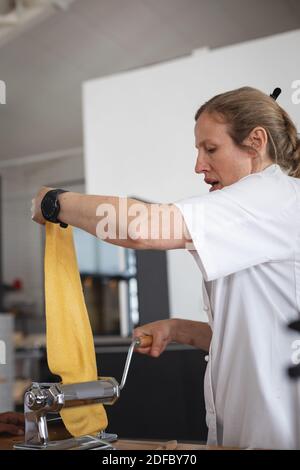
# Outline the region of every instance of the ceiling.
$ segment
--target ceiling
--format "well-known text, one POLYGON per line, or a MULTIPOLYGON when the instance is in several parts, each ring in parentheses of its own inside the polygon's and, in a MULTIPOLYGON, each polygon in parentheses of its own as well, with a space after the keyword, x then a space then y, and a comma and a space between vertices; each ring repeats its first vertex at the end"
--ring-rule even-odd
POLYGON ((57 9, 22 33, 11 38, 0 47, 0 79, 5 81, 7 90, 6 105, 0 105, 0 159, 5 160, 82 146, 81 98, 81 83, 88 79, 104 76, 186 55, 195 49, 207 46, 213 48, 250 40, 300 28, 300 0, 74 0, 66 11, 57 9))

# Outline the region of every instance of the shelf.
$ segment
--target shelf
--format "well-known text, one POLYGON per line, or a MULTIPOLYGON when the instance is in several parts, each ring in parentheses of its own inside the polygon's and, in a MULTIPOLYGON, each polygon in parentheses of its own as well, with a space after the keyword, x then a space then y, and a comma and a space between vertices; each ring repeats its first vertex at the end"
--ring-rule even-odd
POLYGON ((128 280, 136 278, 136 274, 129 273, 125 272, 121 273, 96 273, 80 272, 80 275, 83 279, 88 277, 92 277, 97 279, 122 280, 128 281, 128 280))

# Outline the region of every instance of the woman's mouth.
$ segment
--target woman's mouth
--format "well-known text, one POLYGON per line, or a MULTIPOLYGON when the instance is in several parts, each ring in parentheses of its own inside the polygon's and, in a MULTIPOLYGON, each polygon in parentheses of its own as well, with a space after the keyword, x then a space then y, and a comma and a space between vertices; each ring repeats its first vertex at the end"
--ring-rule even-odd
POLYGON ((214 190, 222 189, 222 186, 220 182, 216 180, 215 181, 211 180, 207 180, 206 183, 211 185, 211 189, 210 187, 209 192, 216 191, 214 190))

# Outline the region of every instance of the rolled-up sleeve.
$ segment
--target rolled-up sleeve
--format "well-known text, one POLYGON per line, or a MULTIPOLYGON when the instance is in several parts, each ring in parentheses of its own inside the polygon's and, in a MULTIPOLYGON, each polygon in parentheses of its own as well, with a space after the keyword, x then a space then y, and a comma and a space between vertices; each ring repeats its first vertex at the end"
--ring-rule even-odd
MULTIPOLYGON (((297 236, 297 231, 290 212, 291 207, 295 207, 288 198, 283 201, 276 201, 276 195, 264 194, 264 190, 257 179, 258 187, 255 191, 255 181, 238 184, 197 197, 193 197, 175 202, 182 214, 192 239, 195 251, 193 254, 202 272, 204 279, 208 281, 223 277, 258 264, 292 258, 294 253, 297 236)), ((290 198, 294 197, 292 192, 290 198)))

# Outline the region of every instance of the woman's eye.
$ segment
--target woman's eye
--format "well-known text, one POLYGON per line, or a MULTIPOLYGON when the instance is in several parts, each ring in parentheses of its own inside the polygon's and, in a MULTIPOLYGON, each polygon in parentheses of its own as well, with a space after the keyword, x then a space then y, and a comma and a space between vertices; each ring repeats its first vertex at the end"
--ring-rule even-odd
POLYGON ((217 148, 207 148, 207 152, 210 153, 214 153, 216 149, 217 148))

